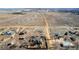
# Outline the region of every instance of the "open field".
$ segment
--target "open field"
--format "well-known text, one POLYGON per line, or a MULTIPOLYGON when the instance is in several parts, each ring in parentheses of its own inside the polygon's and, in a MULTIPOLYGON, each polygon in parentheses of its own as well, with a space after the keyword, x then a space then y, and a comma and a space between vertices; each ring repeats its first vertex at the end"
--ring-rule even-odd
POLYGON ((34 12, 27 12, 27 13, 22 15, 10 14, 4 14, 0 15, 0 25, 12 25, 10 26, 14 25, 12 26, 17 25, 28 25, 26 26, 30 25, 34 26, 32 25, 37 26, 35 25, 39 26, 43 26, 44 25, 44 21, 42 19, 41 14, 45 14, 43 15, 45 16, 47 20, 51 27, 54 23, 54 25, 59 26, 67 26, 65 25, 70 26, 75 26, 76 27, 77 26, 78 28, 79 23, 77 22, 79 22, 78 18, 79 20, 79 15, 77 15, 69 13, 63 13, 57 12, 59 13, 55 12, 42 13, 34 12), (4 20, 3 21, 3 19, 4 19, 4 20))
POLYGON ((15 17, 15 15, 9 14, 0 14, 0 20, 3 20, 8 19, 12 17, 15 17))

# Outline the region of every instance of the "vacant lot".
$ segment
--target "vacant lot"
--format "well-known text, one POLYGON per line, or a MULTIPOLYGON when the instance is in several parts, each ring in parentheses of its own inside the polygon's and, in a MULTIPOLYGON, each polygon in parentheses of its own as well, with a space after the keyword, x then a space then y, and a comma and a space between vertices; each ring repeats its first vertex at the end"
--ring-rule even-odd
POLYGON ((42 13, 34 12, 29 12, 27 13, 22 15, 18 14, 0 14, 0 25, 14 25, 12 26, 17 25, 25 25, 29 26, 27 25, 36 26, 43 26, 45 24, 42 16, 41 15, 41 14, 45 14, 44 15, 46 18, 49 25, 50 26, 54 26, 52 25, 57 26, 75 26, 76 27, 77 26, 78 28, 79 24, 78 21, 79 23, 79 15, 72 14, 70 13, 66 13, 54 12, 42 13))

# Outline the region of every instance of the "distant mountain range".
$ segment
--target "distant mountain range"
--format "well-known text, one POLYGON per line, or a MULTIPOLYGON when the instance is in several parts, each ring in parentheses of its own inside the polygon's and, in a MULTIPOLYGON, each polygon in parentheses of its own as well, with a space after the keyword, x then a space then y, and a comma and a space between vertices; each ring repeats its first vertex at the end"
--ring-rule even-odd
POLYGON ((79 8, 0 8, 0 10, 24 10, 28 9, 35 10, 70 10, 68 11, 73 10, 79 10, 79 8))
POLYGON ((32 11, 37 12, 54 12, 52 11, 57 12, 65 12, 78 13, 79 15, 79 8, 0 8, 0 13, 7 13, 20 12, 34 12, 32 11))

